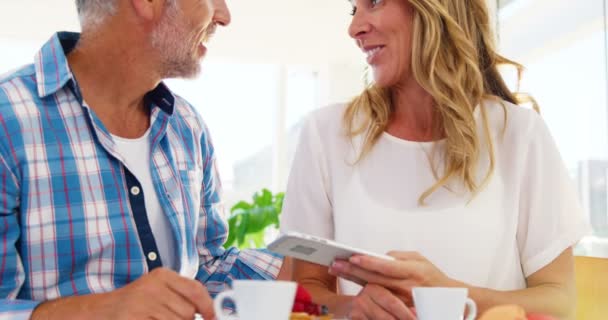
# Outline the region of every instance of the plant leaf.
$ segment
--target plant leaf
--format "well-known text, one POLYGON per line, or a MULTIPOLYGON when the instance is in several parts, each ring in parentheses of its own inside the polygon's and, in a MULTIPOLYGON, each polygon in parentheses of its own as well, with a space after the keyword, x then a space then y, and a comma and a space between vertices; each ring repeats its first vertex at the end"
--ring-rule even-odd
POLYGON ((241 219, 239 221, 236 226, 236 230, 237 246, 240 247, 245 243, 245 238, 247 234, 247 230, 249 221, 249 214, 244 214, 240 215, 241 219))
POLYGON ((273 195, 271 191, 267 189, 263 189, 252 196, 253 202, 240 201, 231 208, 231 215, 228 221, 229 232, 226 243, 223 245, 227 248, 236 244, 240 248, 259 248, 265 246, 264 237, 269 226, 275 228, 279 228, 280 222, 280 216, 282 209, 284 197, 284 193, 280 192, 273 195))
POLYGON ((235 213, 235 211, 243 210, 245 211, 251 208, 252 206, 252 205, 244 201, 241 201, 231 207, 230 211, 231 213, 235 213))
POLYGON ((228 234, 226 242, 224 244, 224 248, 228 249, 232 246, 236 238, 235 233, 236 220, 240 218, 236 216, 228 219, 228 234))

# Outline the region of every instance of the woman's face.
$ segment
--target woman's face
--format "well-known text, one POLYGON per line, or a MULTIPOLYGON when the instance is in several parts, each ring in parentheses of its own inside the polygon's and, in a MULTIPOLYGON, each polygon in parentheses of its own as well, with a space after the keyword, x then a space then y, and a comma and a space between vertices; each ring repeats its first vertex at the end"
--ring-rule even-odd
POLYGON ((349 30, 349 34, 366 55, 368 64, 372 67, 375 83, 381 87, 389 87, 407 82, 411 75, 411 44, 413 19, 414 11, 408 0, 351 0, 353 17, 349 30))

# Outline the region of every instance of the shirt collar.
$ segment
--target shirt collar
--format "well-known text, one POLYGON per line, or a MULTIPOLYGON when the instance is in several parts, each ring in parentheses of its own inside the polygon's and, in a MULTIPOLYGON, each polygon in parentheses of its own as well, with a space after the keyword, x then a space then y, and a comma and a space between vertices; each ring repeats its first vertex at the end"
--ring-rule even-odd
POLYGON ((154 105, 158 106, 161 110, 170 115, 172 115, 174 110, 175 97, 165 84, 161 81, 158 86, 154 89, 146 94, 145 99, 145 103, 148 105, 154 105))
MULTIPOLYGON (((79 89, 69 67, 66 55, 74 49, 80 37, 80 33, 68 32, 58 32, 47 41, 36 55, 35 60, 35 65, 38 93, 41 98, 46 97, 55 93, 67 85, 72 85, 76 95, 80 96, 79 89)), ((165 84, 162 81, 156 88, 146 94, 144 102, 152 107, 155 105, 167 114, 172 115, 174 107, 175 97, 165 84)))
POLYGON ((55 93, 65 86, 73 78, 67 62, 66 54, 70 52, 75 46, 79 38, 79 33, 60 32, 53 35, 51 39, 44 44, 40 51, 36 54, 35 61, 35 65, 38 93, 41 98, 46 97, 55 93))

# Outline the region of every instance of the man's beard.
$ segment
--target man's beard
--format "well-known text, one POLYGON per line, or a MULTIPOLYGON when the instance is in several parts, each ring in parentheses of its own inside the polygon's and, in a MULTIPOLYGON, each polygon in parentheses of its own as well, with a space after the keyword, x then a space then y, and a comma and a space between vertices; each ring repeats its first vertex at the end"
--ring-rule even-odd
POLYGON ((197 76, 201 70, 200 61, 193 54, 193 50, 198 48, 198 44, 194 48, 195 33, 190 31, 182 16, 177 5, 170 5, 166 9, 166 13, 155 30, 151 33, 151 44, 154 50, 158 53, 160 60, 159 71, 161 78, 193 78, 197 76))

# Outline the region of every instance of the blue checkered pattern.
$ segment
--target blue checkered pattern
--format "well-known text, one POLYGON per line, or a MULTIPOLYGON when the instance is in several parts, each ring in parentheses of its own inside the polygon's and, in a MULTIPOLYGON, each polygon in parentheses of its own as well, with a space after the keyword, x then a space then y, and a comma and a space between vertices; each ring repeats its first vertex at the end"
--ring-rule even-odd
MULTIPOLYGON (((72 33, 58 33, 47 42, 35 58, 36 62, 0 79, 0 319, 27 319, 36 305, 42 301, 68 296, 107 292, 126 285, 154 268, 146 258, 146 247, 150 247, 149 239, 141 234, 146 229, 137 218, 135 207, 143 201, 133 201, 129 193, 132 177, 124 165, 110 134, 96 115, 83 101, 77 84, 68 66, 66 55, 75 45, 79 35, 72 33)), ((165 214, 171 223, 182 275, 201 280, 213 295, 225 289, 234 278, 275 279, 283 262, 280 257, 263 250, 226 250, 222 247, 227 235, 227 227, 219 212, 221 188, 214 163, 214 150, 203 120, 185 100, 173 95, 162 83, 145 97, 151 109, 151 169, 156 191, 165 214)))

